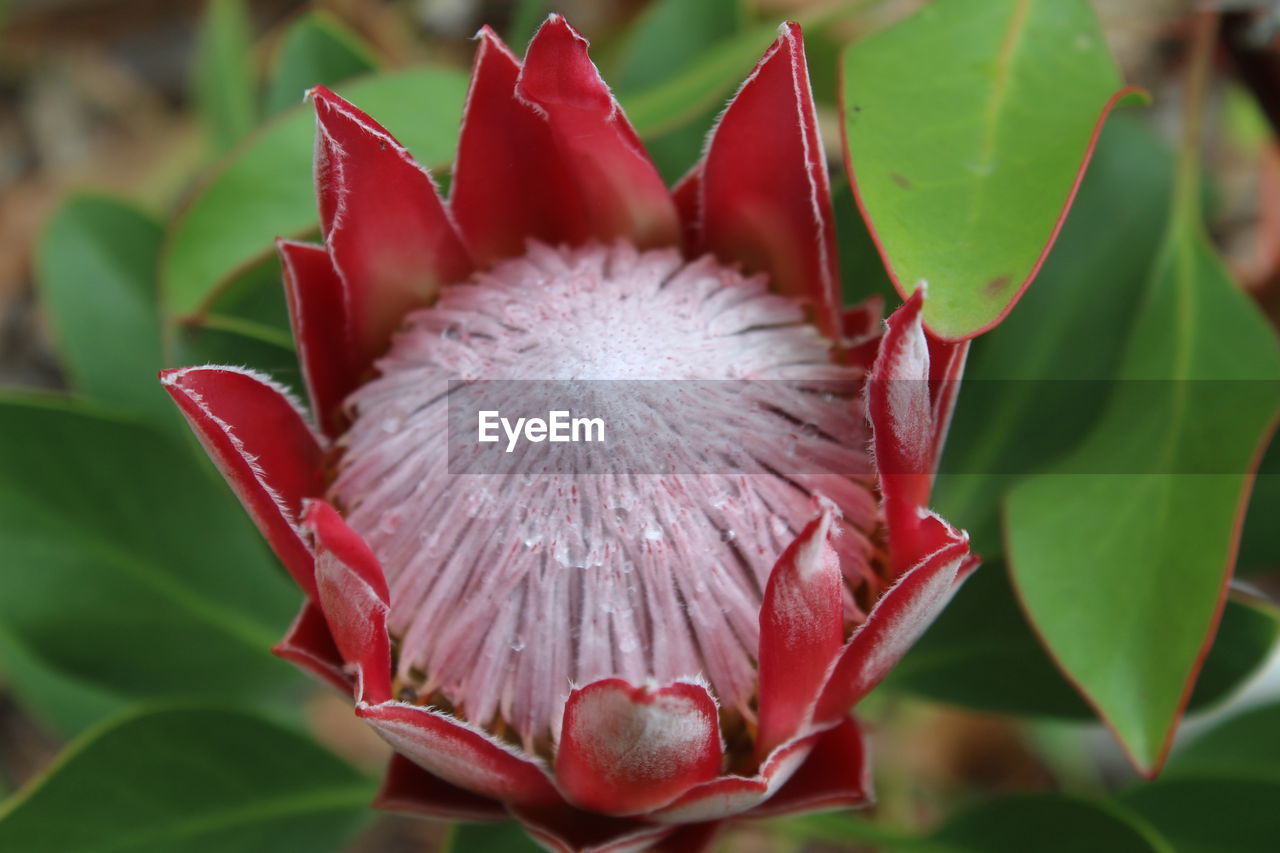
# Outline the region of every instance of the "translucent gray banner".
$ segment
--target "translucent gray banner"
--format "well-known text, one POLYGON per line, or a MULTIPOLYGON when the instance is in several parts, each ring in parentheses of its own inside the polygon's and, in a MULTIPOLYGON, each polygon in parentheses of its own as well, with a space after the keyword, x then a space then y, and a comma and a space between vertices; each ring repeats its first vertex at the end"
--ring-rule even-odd
MULTIPOLYGON (((452 474, 521 475, 633 475, 764 474, 793 477, 827 474, 861 477, 871 474, 870 428, 865 419, 866 382, 838 379, 704 380, 487 380, 450 382, 447 393, 448 469, 452 474)), ((1024 474, 1043 469, 1049 459, 1060 473, 1151 474, 1224 474, 1245 472, 1253 462, 1253 446, 1232 427, 1237 421, 1256 423, 1258 413, 1274 415, 1280 405, 1280 381, 967 381, 962 385, 960 434, 943 460, 944 474, 1024 474), (964 452, 989 429, 1005 452, 964 452), (1000 428, 999 420, 1018 414, 1021 433, 1000 428)), ((943 389, 925 382, 902 381, 880 388, 916 419, 902 429, 927 429, 928 403, 943 389)), ((880 459, 881 474, 923 474, 927 464, 880 459)))

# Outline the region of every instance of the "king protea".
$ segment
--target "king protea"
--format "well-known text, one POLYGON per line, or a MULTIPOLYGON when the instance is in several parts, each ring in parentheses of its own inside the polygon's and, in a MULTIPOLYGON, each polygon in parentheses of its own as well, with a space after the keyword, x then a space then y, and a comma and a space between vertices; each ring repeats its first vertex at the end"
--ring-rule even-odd
MULTIPOLYGON (((482 29, 447 202, 423 167, 376 121, 322 86, 309 93, 317 114, 316 183, 324 245, 278 241, 292 323, 312 416, 268 378, 231 366, 166 370, 162 381, 306 598, 277 653, 354 697, 355 711, 396 750, 377 806, 439 818, 519 821, 550 850, 700 849, 726 818, 863 804, 871 797, 863 737, 849 709, 888 672, 976 564, 965 537, 925 507, 966 348, 933 339, 922 327, 919 292, 882 325, 878 302, 842 309, 828 180, 798 25, 788 24, 725 110, 690 173, 669 191, 574 30, 555 15, 535 35, 522 62, 489 29, 482 29), (448 471, 440 408, 449 379, 768 379, 787 377, 856 380, 864 394, 819 396, 799 422, 821 422, 817 451, 832 461, 831 472, 567 477, 455 476, 448 471)), ((688 395, 678 415, 727 430, 744 453, 766 460, 777 448, 734 416, 732 396, 688 395)))

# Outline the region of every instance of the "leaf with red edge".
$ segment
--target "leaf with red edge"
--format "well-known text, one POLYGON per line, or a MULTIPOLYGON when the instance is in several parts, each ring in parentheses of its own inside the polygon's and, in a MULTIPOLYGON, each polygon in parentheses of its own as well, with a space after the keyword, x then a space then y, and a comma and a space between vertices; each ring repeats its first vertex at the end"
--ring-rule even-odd
POLYGON ((1255 466, 1280 410, 1280 343, 1264 317, 1234 282, 1213 248, 1199 218, 1198 181, 1189 169, 1180 176, 1165 242, 1120 369, 1121 382, 1093 432, 1078 449, 1048 472, 1020 483, 1006 502, 1007 536, 1015 586, 1031 621, 1056 660, 1116 734, 1140 772, 1157 773, 1219 623, 1255 466))
POLYGON ((849 169, 858 200, 899 292, 905 297, 923 280, 930 286, 925 322, 945 338, 969 338, 999 323, 1034 276, 1054 240, 1086 164, 1103 118, 1124 91, 1087 0, 947 0, 929 5, 909 19, 850 46, 842 65, 844 129, 849 169))

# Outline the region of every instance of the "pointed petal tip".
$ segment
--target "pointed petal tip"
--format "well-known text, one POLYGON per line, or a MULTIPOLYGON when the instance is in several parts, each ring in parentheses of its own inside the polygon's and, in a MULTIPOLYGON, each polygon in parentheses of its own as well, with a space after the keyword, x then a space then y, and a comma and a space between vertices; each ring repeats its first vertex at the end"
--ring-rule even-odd
POLYGON ((780 23, 777 30, 780 39, 790 40, 791 39, 801 39, 803 36, 801 25, 795 21, 785 21, 780 23))
POLYGON ((530 42, 516 86, 518 97, 538 105, 542 109, 559 105, 611 114, 617 109, 607 84, 589 54, 589 42, 560 15, 551 15, 540 27, 530 42))
MULTIPOLYGON (((517 68, 521 65, 520 57, 515 54, 500 35, 490 25, 486 24, 479 28, 473 36, 472 40, 480 42, 478 53, 491 46, 497 49, 504 55, 510 59, 517 68)), ((473 88, 476 82, 472 80, 473 88)))
POLYGON ((317 498, 303 501, 302 526, 314 536, 318 545, 330 552, 359 575, 377 594, 384 603, 389 603, 389 590, 378 559, 364 538, 351 528, 333 506, 325 500, 317 498))
POLYGON ((322 84, 316 84, 305 91, 304 100, 311 102, 330 104, 338 102, 345 103, 347 102, 328 87, 322 84))
POLYGON ((770 573, 760 613, 759 664, 759 721, 756 743, 757 760, 763 761, 775 748, 799 735, 810 718, 813 705, 823 688, 828 668, 840 650, 843 636, 843 605, 839 557, 832 542, 834 511, 824 505, 819 516, 810 522, 783 553, 770 573))

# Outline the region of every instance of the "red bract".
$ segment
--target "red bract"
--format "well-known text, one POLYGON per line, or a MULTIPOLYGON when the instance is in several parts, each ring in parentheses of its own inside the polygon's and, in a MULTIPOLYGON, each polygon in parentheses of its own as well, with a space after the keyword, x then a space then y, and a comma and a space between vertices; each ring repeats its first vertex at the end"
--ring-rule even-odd
MULTIPOLYGON (((354 697, 356 710, 396 751, 377 805, 436 818, 517 819, 550 850, 702 850, 725 818, 864 804, 871 797, 863 737, 848 710, 882 679, 976 565, 965 535, 926 510, 932 479, 966 350, 926 335, 918 292, 879 330, 880 302, 841 310, 829 191, 798 25, 788 24, 722 116, 701 160, 670 193, 587 54, 585 41, 556 15, 536 35, 522 64, 490 30, 482 30, 449 201, 442 202, 430 177, 374 119, 320 86, 311 93, 318 117, 316 176, 325 246, 280 241, 287 296, 318 433, 283 389, 243 369, 204 367, 165 371, 162 382, 308 599, 276 653, 354 697), (701 378, 858 377, 864 397, 799 405, 822 425, 820 451, 863 472, 741 478, 681 476, 502 485, 496 493, 454 484, 438 459, 437 383, 452 375, 482 376, 518 357, 537 365, 511 378, 701 378)), ((710 393, 678 404, 718 425, 733 407, 710 393)), ((734 439, 766 459, 773 442, 744 433, 734 439)))

